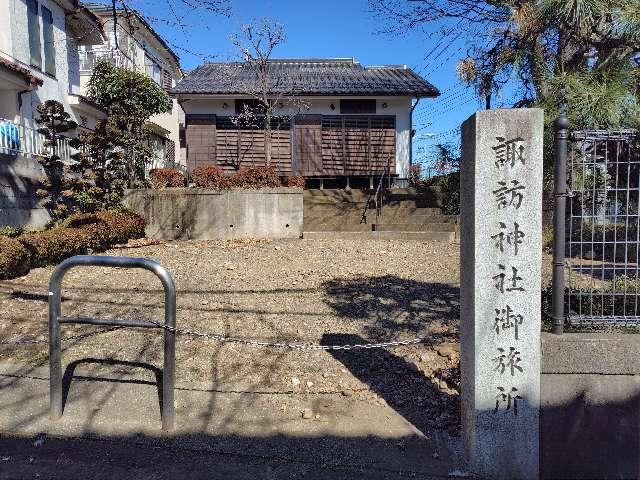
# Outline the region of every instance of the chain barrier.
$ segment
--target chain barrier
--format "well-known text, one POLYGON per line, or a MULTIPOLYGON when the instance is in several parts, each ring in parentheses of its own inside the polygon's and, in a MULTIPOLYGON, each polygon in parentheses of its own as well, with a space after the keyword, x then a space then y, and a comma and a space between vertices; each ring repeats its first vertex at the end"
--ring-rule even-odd
MULTIPOLYGON (((167 330, 175 334, 195 337, 204 338, 222 343, 236 343, 254 347, 269 348, 277 348, 297 350, 322 350, 326 351, 333 350, 373 349, 415 345, 427 342, 427 337, 419 337, 403 340, 375 343, 331 345, 326 345, 306 343, 293 343, 266 341, 227 336, 206 332, 184 329, 169 327, 161 323, 151 320, 148 321, 154 324, 159 328, 167 330)), ((16 340, 0 340, 0 345, 15 345, 38 344, 48 343, 48 339, 18 339, 16 340)), ((114 327, 116 328, 103 329, 99 331, 65 337, 61 339, 62 342, 85 338, 119 329, 123 327, 114 327)))
POLYGON ((254 347, 273 348, 280 348, 298 350, 339 350, 372 349, 414 345, 427 342, 427 337, 417 337, 412 339, 386 342, 358 344, 326 345, 306 343, 292 343, 265 341, 220 335, 206 332, 170 327, 155 321, 149 320, 152 323, 177 335, 184 335, 209 339, 223 343, 236 343, 254 347))

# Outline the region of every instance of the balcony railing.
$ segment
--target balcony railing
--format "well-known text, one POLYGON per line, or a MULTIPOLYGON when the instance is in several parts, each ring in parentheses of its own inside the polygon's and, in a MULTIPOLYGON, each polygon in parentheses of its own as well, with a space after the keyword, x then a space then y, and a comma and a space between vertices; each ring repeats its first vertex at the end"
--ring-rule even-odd
POLYGON ((122 68, 131 69, 135 66, 133 61, 129 58, 120 50, 107 48, 103 48, 101 49, 79 50, 79 55, 80 71, 92 71, 97 62, 102 59, 106 59, 117 67, 122 68))
MULTIPOLYGON (((0 118, 0 153, 10 155, 16 155, 20 154, 30 156, 39 157, 44 157, 47 153, 45 144, 45 137, 35 129, 21 125, 6 119, 0 118)), ((64 163, 69 163, 73 162, 71 156, 74 151, 70 144, 70 139, 65 137, 58 138, 56 153, 64 163)))

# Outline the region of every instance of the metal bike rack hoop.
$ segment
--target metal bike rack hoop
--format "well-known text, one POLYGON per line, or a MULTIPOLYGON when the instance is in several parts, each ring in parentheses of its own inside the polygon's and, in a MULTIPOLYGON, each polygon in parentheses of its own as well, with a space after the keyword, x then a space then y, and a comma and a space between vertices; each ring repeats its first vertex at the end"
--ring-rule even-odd
POLYGON ((157 324, 149 321, 121 319, 100 319, 88 317, 61 317, 61 283, 64 276, 71 268, 79 266, 94 266, 143 269, 153 272, 162 282, 164 289, 165 324, 164 333, 164 360, 162 376, 162 430, 169 431, 173 429, 174 417, 175 344, 176 306, 176 292, 174 282, 169 272, 157 262, 144 258, 81 255, 67 258, 57 266, 51 277, 49 285, 49 342, 50 364, 50 418, 57 421, 62 415, 62 380, 60 323, 104 325, 145 328, 162 328, 157 324))

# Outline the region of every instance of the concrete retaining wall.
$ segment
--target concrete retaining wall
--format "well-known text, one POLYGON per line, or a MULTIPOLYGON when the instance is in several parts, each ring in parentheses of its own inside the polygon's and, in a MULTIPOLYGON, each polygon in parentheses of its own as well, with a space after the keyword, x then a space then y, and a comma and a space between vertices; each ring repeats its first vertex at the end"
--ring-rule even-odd
POLYGON ((640 478, 640 335, 591 333, 572 334, 561 335, 543 334, 542 343, 541 405, 540 430, 541 443, 540 454, 542 478, 601 479, 640 478))
POLYGON ((176 239, 215 239, 254 238, 298 238, 302 235, 303 219, 303 190, 296 188, 216 191, 186 188, 171 188, 162 190, 146 189, 127 191, 125 198, 125 204, 145 217, 147 221, 146 234, 152 238, 169 240, 176 239))
POLYGON ((46 209, 39 205, 35 193, 36 188, 39 178, 44 176, 44 172, 38 161, 34 158, 21 155, 14 155, 0 154, 0 226, 20 226, 37 228, 45 226, 51 219, 46 209))

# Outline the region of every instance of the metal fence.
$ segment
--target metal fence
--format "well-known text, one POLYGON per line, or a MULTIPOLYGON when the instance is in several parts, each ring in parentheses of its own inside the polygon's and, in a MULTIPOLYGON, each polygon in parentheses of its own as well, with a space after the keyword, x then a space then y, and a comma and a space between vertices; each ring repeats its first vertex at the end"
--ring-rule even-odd
MULTIPOLYGON (((38 130, 0 117, 0 153, 8 155, 16 155, 20 154, 30 156, 46 156, 45 137, 38 130)), ((56 152, 63 162, 68 163, 72 162, 71 156, 75 150, 71 147, 69 138, 65 137, 59 137, 57 141, 57 148, 56 152)))
MULTIPOLYGON (((564 197, 567 203, 566 214, 558 211, 558 201, 556 201, 556 229, 563 229, 564 243, 556 246, 555 266, 562 269, 563 288, 555 294, 558 304, 562 293, 563 312, 553 315, 556 326, 563 319, 571 325, 581 327, 630 326, 640 325, 640 280, 639 276, 640 216, 640 157, 637 146, 639 132, 632 130, 606 131, 605 130, 565 132, 564 139, 556 137, 556 160, 562 162, 562 154, 566 159, 567 184, 565 193, 557 184, 556 200, 564 197), (563 263, 559 257, 561 247, 565 256, 563 263)), ((559 271, 553 283, 560 281, 559 271)))

